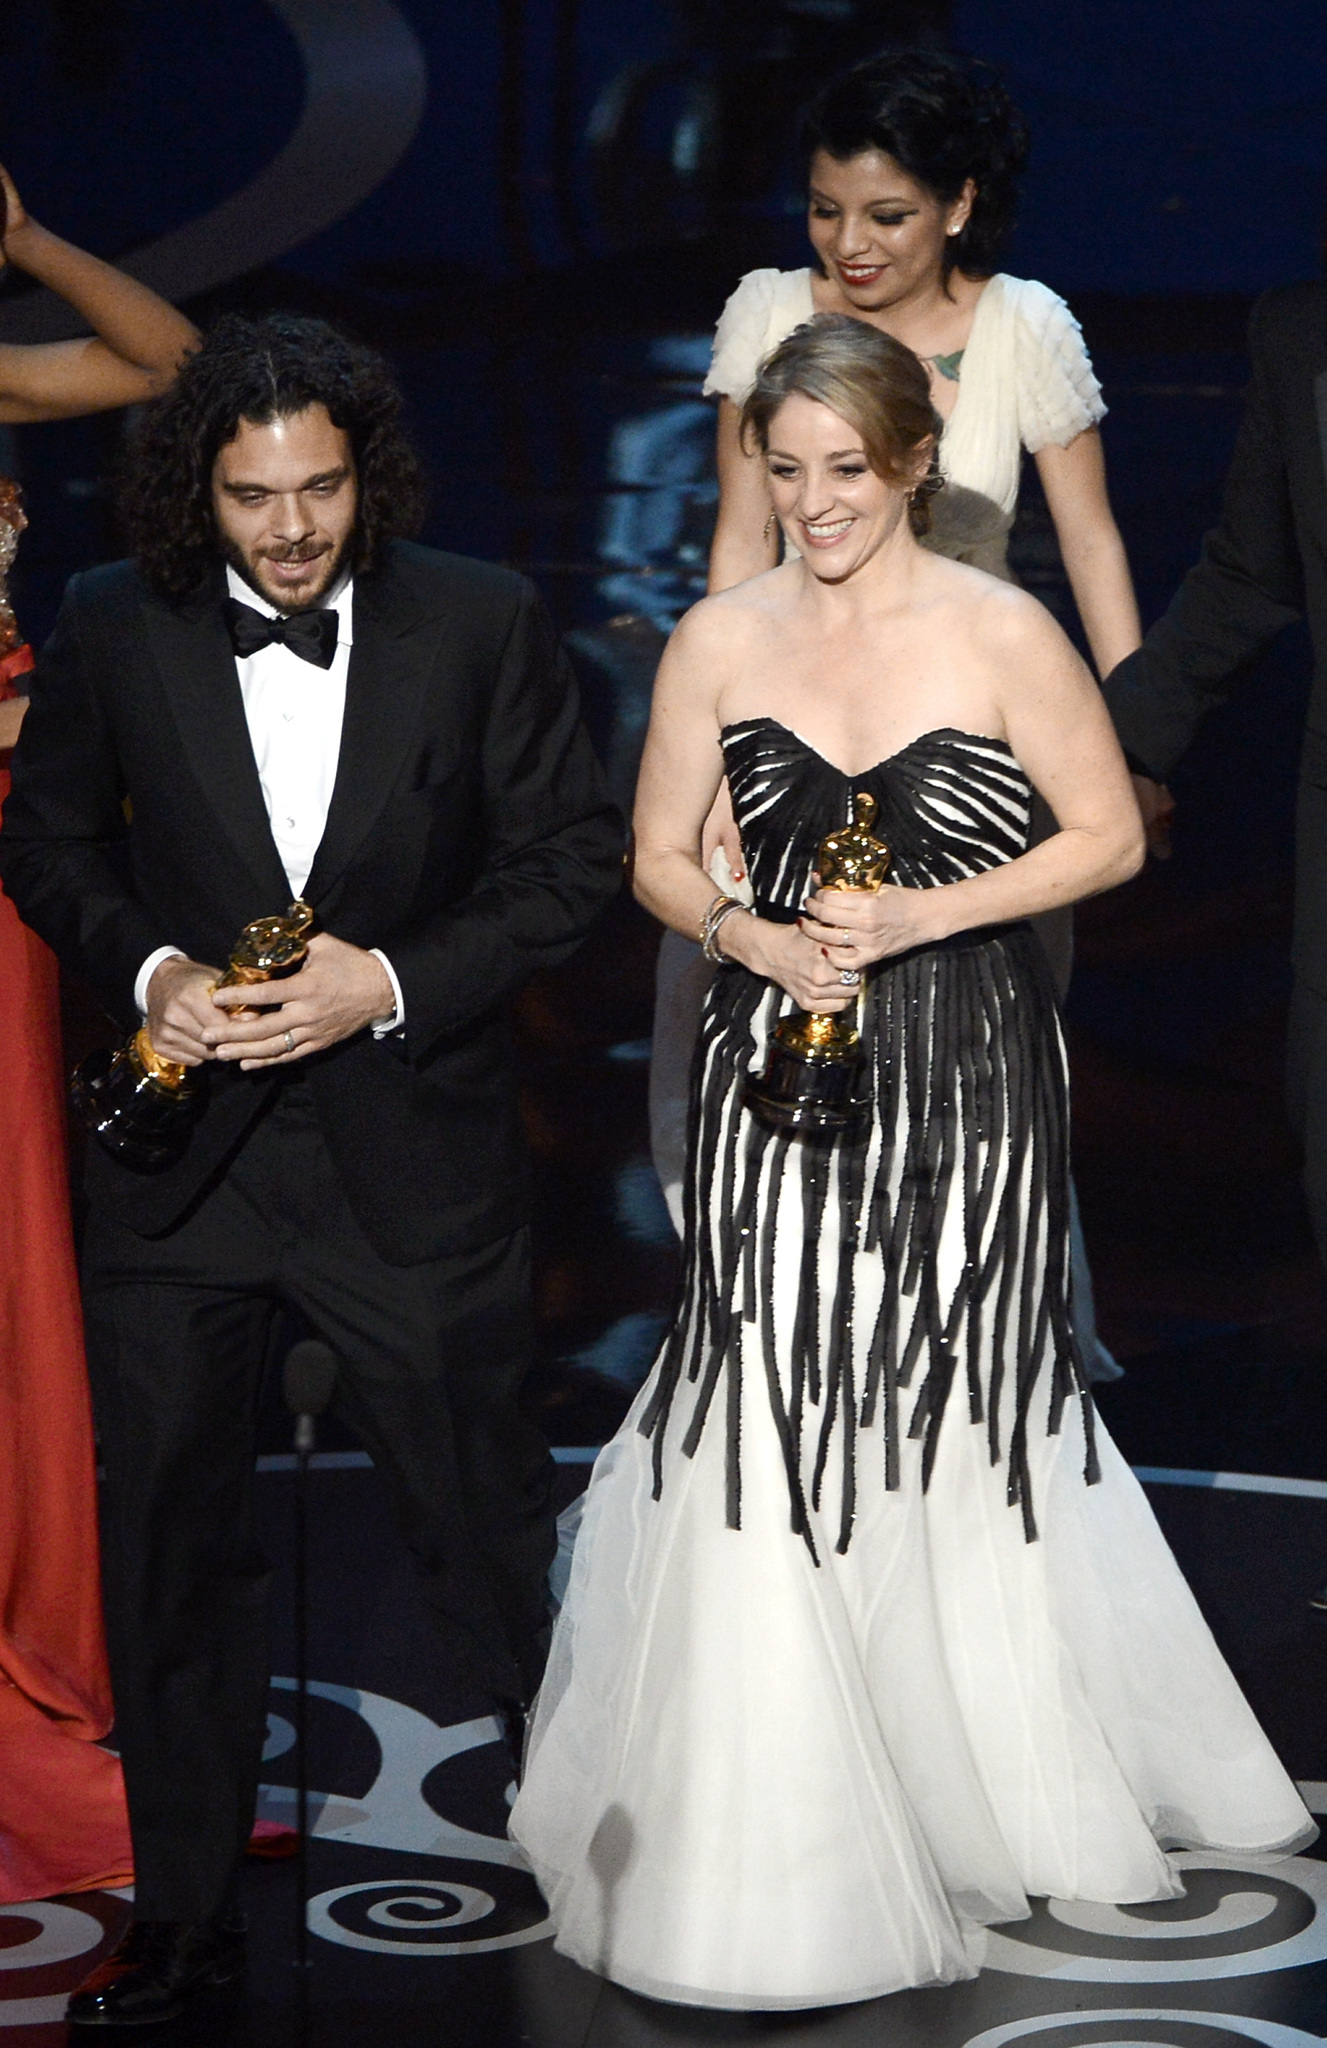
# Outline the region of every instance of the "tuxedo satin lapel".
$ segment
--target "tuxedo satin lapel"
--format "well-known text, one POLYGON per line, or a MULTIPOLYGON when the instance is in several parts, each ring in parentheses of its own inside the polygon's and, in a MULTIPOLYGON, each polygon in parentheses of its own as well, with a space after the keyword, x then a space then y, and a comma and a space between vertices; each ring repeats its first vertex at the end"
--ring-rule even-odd
POLYGON ((289 886, 271 830, 246 722, 235 662, 218 591, 216 600, 176 611, 154 602, 146 612, 149 641, 182 742, 195 775, 221 825, 252 872, 256 886, 254 917, 284 907, 289 898, 289 886))
POLYGON ((432 661, 432 650, 422 642, 437 625, 420 609, 399 570, 389 567, 378 576, 357 580, 354 595, 353 632, 338 768, 325 829, 304 891, 315 907, 353 859, 388 800, 414 735, 432 661))

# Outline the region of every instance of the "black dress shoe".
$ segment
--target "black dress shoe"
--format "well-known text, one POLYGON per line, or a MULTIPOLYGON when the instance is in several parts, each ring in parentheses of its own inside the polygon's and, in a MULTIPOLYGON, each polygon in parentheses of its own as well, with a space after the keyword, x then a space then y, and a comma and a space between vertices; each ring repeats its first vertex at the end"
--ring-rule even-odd
POLYGON ((233 1916, 197 1924, 149 1920, 135 1922, 115 1949, 96 1968, 72 1996, 66 2016, 71 2026, 128 2026, 163 2022, 179 2016, 191 1996, 208 1986, 226 1983, 241 1974, 245 1960, 244 1926, 233 1916))
POLYGON ((1309 1597, 1308 1605, 1316 1611, 1327 1613, 1327 1586, 1324 1586, 1309 1597))

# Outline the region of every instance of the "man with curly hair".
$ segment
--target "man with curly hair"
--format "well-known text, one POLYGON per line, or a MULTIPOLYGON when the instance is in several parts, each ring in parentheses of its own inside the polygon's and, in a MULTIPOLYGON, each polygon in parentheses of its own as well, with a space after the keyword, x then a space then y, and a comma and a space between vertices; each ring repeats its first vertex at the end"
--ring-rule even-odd
POLYGON ((320 321, 277 316, 222 321, 146 420, 131 454, 123 503, 135 558, 75 577, 36 676, 0 837, 0 872, 24 919, 165 1059, 208 1069, 207 1104, 182 1160, 149 1176, 91 1146, 84 1276, 88 1347, 103 1458, 107 1619, 136 1863, 136 1923, 125 1944, 73 1999, 70 2019, 100 2026, 169 2019, 199 1986, 236 1974, 244 1957, 233 1883, 252 1820, 265 1723, 267 1570, 252 1536, 256 1400, 266 1343, 282 1305, 299 1311, 338 1354, 340 1404, 387 1478, 428 1593, 463 1661, 457 1688, 508 1713, 532 1696, 546 1644, 545 1575, 555 1547, 547 1447, 516 1405, 533 1337, 525 1167, 504 1026, 513 993, 536 968, 565 959, 618 885, 621 835, 580 720, 569 670, 535 591, 517 574, 413 545, 422 492, 387 366, 320 321), (317 915, 306 964, 255 1012, 255 990, 213 986, 240 928, 300 896, 317 915))

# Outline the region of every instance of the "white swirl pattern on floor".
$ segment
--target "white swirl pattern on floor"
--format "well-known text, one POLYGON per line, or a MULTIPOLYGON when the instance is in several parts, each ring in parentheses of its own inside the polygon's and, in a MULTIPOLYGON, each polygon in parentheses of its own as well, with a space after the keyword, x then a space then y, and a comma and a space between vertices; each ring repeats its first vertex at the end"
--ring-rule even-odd
POLYGON ((1011 1974, 1076 1982, 1149 1983, 1215 1980, 1270 1973, 1327 1961, 1327 1863, 1299 1855, 1279 1862, 1219 1856, 1206 1852, 1180 1852, 1173 1858, 1188 1886, 1186 1899, 1158 1906, 1134 1907, 1050 1905, 1027 1922, 989 1932, 985 1967, 1011 1974), (1217 1900, 1207 1912, 1192 1913, 1194 1894, 1216 1890, 1217 1900), (1244 1882, 1230 1885, 1201 1883, 1205 1873, 1237 1873, 1244 1882), (1280 1929, 1272 1939, 1258 1938, 1258 1928, 1271 1934, 1274 1922, 1280 1929), (1069 1944, 1070 1933, 1079 1933, 1080 1950, 1069 1944), (1188 1955, 1175 1953, 1182 1941, 1191 1945, 1188 1955), (1052 1939, 1063 1928, 1064 1946, 1052 1939))
MULTIPOLYGON (((35 1931, 26 1939, 0 1944, 0 1972, 35 1971, 87 1956, 100 1944, 104 1933, 103 1925, 93 1914, 53 1900, 0 1907, 0 1921, 8 1928, 14 1923, 31 1923, 35 1931)), ((28 1997, 0 1998, 0 2029, 37 2027, 52 2024, 64 2018, 67 1992, 28 1997)))
POLYGON ((1239 2042, 1262 2048, 1321 2048, 1322 2037, 1280 2023, 1249 2016, 1159 2008, 1134 2009, 1031 2016, 985 2030, 967 2041, 963 2048, 1016 2048, 1016 2044, 1036 2042, 1036 2048, 1138 2048, 1235 2048, 1239 2042), (1148 2026, 1146 2036, 1121 2034, 1104 2038, 1099 2031, 1104 2021, 1124 2028, 1148 2026))

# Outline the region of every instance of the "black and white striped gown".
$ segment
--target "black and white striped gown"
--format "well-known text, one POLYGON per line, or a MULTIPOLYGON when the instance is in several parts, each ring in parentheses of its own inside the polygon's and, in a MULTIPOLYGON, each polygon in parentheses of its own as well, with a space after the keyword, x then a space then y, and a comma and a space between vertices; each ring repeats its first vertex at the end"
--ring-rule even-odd
MULTIPOLYGON (((873 969, 861 1016, 875 1099, 869 1129, 828 1142, 769 1132, 742 1104, 742 1089, 791 999, 738 966, 719 973, 707 1003, 693 1083, 684 1284, 669 1340, 623 1428, 597 1461, 512 1826, 548 1896, 560 1948, 586 1966, 652 1996, 709 2006, 810 2007, 973 1974, 986 1924, 1025 1916, 1029 1894, 1125 1903, 1175 1895, 1166 1844, 1271 1852, 1307 1840, 1313 1826, 1224 1665, 1133 1478, 1092 1413, 1068 1320, 1068 1134, 1064 1051, 1042 949, 1025 925, 973 931, 873 969)), ((939 729, 850 780, 787 727, 762 717, 724 731, 729 781, 759 912, 790 922, 805 899, 819 842, 849 818, 854 790, 873 794, 895 886, 932 887, 992 868, 1026 850, 1031 787, 1004 742, 939 729)))

